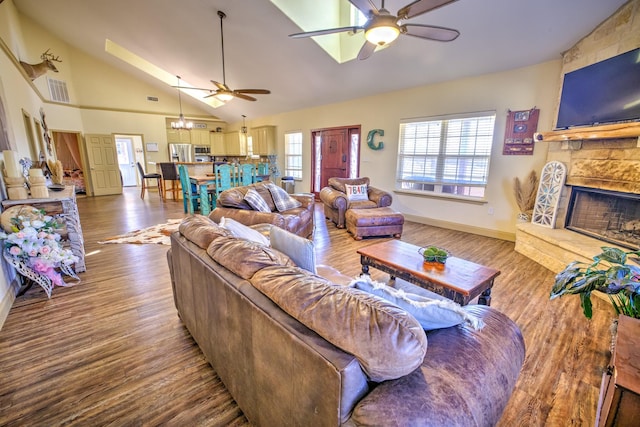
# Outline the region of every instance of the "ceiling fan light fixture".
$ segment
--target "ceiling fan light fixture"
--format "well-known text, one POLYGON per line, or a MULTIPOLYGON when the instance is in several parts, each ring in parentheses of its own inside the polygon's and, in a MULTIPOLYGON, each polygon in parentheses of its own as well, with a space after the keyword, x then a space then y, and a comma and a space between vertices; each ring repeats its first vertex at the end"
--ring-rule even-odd
POLYGON ((232 94, 224 92, 223 92, 215 94, 217 95, 214 97, 223 102, 227 102, 233 99, 234 98, 232 94))
POLYGON ((391 25, 383 24, 385 25, 374 26, 370 28, 365 31, 365 37, 367 41, 373 44, 381 46, 392 42, 399 36, 400 30, 397 25, 391 25))

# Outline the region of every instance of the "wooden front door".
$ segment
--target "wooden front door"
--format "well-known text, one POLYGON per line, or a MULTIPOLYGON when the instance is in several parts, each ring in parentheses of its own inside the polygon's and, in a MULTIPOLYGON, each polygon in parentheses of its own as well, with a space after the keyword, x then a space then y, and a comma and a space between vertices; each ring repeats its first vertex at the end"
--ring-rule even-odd
POLYGON ((110 135, 88 134, 85 137, 86 150, 89 164, 91 183, 94 196, 117 194, 122 194, 122 184, 114 138, 110 135))
POLYGON ((352 126, 350 127, 345 127, 316 130, 312 131, 313 151, 313 170, 312 191, 317 195, 323 187, 327 186, 328 179, 332 177, 342 177, 346 178, 356 176, 358 168, 357 166, 359 154, 359 140, 360 128, 352 126))

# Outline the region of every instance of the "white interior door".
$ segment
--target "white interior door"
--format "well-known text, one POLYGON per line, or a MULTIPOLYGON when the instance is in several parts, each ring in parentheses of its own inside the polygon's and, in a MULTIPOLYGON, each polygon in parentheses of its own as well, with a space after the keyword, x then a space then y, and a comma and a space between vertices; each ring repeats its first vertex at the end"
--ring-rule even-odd
POLYGON ((116 147, 118 159, 118 165, 122 176, 123 186, 137 186, 136 169, 137 168, 134 155, 132 139, 119 137, 116 140, 116 147))

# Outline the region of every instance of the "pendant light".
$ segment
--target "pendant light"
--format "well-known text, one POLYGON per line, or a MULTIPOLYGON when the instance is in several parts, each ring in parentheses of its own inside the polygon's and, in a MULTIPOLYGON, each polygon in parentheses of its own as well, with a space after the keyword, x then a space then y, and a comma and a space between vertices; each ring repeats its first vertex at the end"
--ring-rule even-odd
MULTIPOLYGON (((182 111, 181 98, 181 90, 178 88, 179 102, 179 106, 180 110, 179 119, 177 122, 171 122, 171 128, 180 130, 185 129, 193 129, 193 123, 186 121, 182 111)), ((180 76, 176 76, 178 80, 178 87, 180 86, 180 76)))

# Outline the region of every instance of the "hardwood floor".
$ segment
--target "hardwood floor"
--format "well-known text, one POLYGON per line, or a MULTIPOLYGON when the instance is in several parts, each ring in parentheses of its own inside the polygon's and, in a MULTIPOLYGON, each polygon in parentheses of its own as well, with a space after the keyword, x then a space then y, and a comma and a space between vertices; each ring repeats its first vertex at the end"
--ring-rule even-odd
MULTIPOLYGON (((79 199, 78 203, 85 241, 87 271, 80 274, 83 283, 71 288, 56 288, 49 300, 40 288, 33 288, 16 300, 0 333, 0 426, 107 425, 245 426, 247 421, 180 321, 174 308, 166 257, 167 245, 98 245, 101 239, 184 216, 181 202, 161 202, 155 191, 141 200, 137 189, 131 188, 123 195, 79 199)), ((608 303, 594 298, 594 319, 588 322, 582 315, 578 298, 548 299, 553 273, 515 252, 513 243, 414 223, 406 222, 402 240, 421 246, 432 244, 447 248, 456 256, 501 270, 493 289, 492 306, 510 316, 522 329, 527 348, 527 358, 515 390, 499 426, 590 426, 594 424, 601 374, 608 361, 610 337, 609 327, 613 314, 608 303)), ((326 221, 318 204, 316 211, 315 239, 319 262, 331 265, 353 277, 361 271, 356 249, 382 239, 353 240, 345 230, 339 230, 326 221)), ((384 280, 387 276, 374 270, 374 279, 384 280)))

